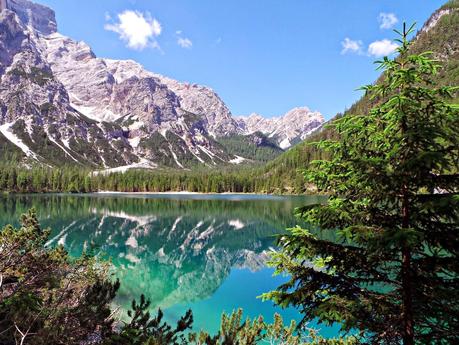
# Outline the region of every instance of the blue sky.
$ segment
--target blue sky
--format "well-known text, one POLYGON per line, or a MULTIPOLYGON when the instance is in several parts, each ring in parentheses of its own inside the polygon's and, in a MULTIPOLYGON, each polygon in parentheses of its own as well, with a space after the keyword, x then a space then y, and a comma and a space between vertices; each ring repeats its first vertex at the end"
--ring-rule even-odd
POLYGON ((219 94, 235 115, 243 115, 256 112, 268 117, 280 115, 297 106, 307 106, 322 113, 329 118, 348 107, 361 96, 355 88, 374 81, 378 74, 373 63, 375 56, 391 50, 392 26, 400 27, 402 21, 417 22, 419 29, 431 13, 445 2, 437 0, 327 0, 115 0, 35 0, 56 10, 60 33, 87 42, 98 56, 119 59, 134 59, 153 71, 176 79, 210 86, 219 94))

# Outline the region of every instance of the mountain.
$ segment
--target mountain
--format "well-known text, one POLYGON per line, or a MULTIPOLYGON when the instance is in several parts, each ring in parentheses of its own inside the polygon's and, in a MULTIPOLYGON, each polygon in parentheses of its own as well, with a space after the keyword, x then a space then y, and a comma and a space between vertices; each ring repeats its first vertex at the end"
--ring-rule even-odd
POLYGON ((47 7, 24 0, 3 0, 0 16, 0 151, 4 157, 22 156, 28 162, 37 161, 49 165, 78 164, 96 169, 125 169, 133 167, 154 168, 158 167, 187 168, 203 165, 210 167, 256 161, 260 156, 259 151, 267 141, 255 142, 251 140, 257 131, 271 138, 266 148, 273 158, 307 136, 309 132, 323 123, 323 117, 304 108, 295 109, 280 118, 255 122, 252 118, 235 118, 220 97, 210 88, 196 84, 182 83, 147 70, 132 60, 120 61, 97 57, 87 44, 75 41, 58 33, 54 12, 47 7), (251 148, 244 157, 236 154, 242 150, 234 143, 239 142, 251 148), (231 147, 224 146, 228 139, 233 138, 231 147))
MULTIPOLYGON (((410 49, 412 53, 418 53, 431 50, 441 66, 440 70, 434 81, 440 85, 459 86, 459 0, 454 0, 448 2, 432 14, 416 35, 410 49)), ((302 172, 312 160, 327 158, 326 154, 310 144, 324 139, 337 138, 332 128, 323 128, 313 133, 304 141, 257 170, 256 174, 268 181, 272 181, 271 185, 276 186, 277 191, 302 193, 306 188, 302 172)), ((350 114, 367 114, 375 101, 366 96, 364 96, 342 114, 338 114, 330 123, 336 118, 350 114)), ((454 103, 459 102, 459 98, 455 98, 454 103)), ((383 77, 381 76, 376 83, 383 77)))
POLYGON ((307 107, 293 109, 281 117, 266 118, 258 114, 254 113, 247 117, 242 116, 237 118, 239 125, 245 134, 251 134, 257 132, 261 132, 274 140, 281 149, 286 149, 304 140, 310 134, 317 129, 324 123, 324 119, 321 113, 317 112, 313 112, 307 107))
MULTIPOLYGON (((69 96, 64 86, 54 75, 49 64, 44 58, 36 41, 34 33, 29 31, 14 12, 5 10, 0 13, 0 132, 2 142, 12 143, 20 149, 29 159, 54 164, 67 160, 98 166, 104 163, 112 165, 131 163, 135 158, 128 149, 130 145, 123 136, 123 129, 118 125, 106 123, 98 123, 77 112, 70 104, 69 96)), ((20 17, 31 15, 28 21, 42 30, 52 30, 52 21, 38 20, 34 15, 41 14, 42 10, 32 11, 19 13, 20 17)), ((24 1, 14 1, 12 5, 17 6, 24 1)), ((42 8, 34 4, 33 9, 42 8)), ((46 14, 51 13, 43 9, 46 14)))

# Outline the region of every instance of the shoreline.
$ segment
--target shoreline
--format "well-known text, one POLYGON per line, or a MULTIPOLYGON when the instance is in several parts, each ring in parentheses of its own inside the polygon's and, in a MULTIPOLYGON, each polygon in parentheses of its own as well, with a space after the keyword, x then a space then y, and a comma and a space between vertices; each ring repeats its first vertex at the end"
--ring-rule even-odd
POLYGON ((271 193, 243 192, 220 192, 222 193, 214 192, 201 192, 179 191, 157 192, 132 192, 110 191, 96 191, 98 192, 80 193, 75 194, 85 194, 108 195, 112 194, 117 195, 159 195, 194 196, 229 196, 233 195, 242 196, 253 196, 276 197, 306 197, 325 196, 322 194, 275 194, 271 193))
MULTIPOLYGON (((265 196, 274 195, 281 195, 283 194, 278 194, 256 193, 233 192, 224 192, 220 193, 214 192, 201 192, 179 191, 156 192, 131 192, 111 191, 99 191, 95 192, 92 192, 92 194, 130 194, 139 195, 143 194, 148 195, 182 195, 267 195, 265 196)), ((288 195, 287 193, 283 195, 288 195)))
POLYGON ((60 191, 46 192, 20 192, 0 191, 0 195, 43 195, 52 194, 81 195, 128 195, 152 195, 175 196, 229 196, 233 195, 238 196, 252 196, 275 197, 301 197, 324 196, 320 194, 282 194, 247 192, 223 192, 219 193, 215 192, 201 192, 179 191, 155 192, 134 192, 114 191, 110 191, 102 190, 104 191, 82 192, 68 192, 60 191))

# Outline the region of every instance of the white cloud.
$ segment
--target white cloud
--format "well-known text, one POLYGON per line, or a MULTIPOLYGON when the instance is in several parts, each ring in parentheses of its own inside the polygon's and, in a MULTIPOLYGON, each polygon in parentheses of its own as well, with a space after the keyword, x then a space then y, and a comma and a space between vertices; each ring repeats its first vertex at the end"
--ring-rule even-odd
POLYGON ((189 38, 183 37, 182 36, 183 31, 181 30, 176 30, 176 32, 175 32, 178 38, 177 39, 177 43, 180 47, 189 49, 192 48, 193 43, 192 42, 189 38))
POLYGON ((158 42, 156 41, 156 37, 160 35, 162 31, 162 28, 160 23, 148 13, 144 13, 136 11, 127 10, 117 15, 119 22, 115 23, 106 24, 104 29, 118 33, 121 40, 125 41, 129 48, 137 50, 142 50, 148 47, 156 48, 160 49, 158 42))
POLYGON ((387 39, 385 39, 381 40, 375 41, 370 44, 368 48, 368 54, 372 56, 379 57, 386 56, 392 54, 399 46, 395 43, 387 39))
POLYGON ((183 48, 191 48, 193 44, 191 40, 187 38, 185 38, 179 37, 177 41, 178 45, 183 48))
POLYGON ((394 27, 394 25, 398 23, 398 19, 394 13, 385 13, 383 12, 379 14, 378 20, 380 24, 380 28, 383 29, 389 29, 393 27, 394 27))
POLYGON ((362 41, 358 40, 353 40, 349 38, 345 38, 344 41, 341 42, 342 48, 341 54, 352 53, 358 53, 358 54, 362 53, 362 41))

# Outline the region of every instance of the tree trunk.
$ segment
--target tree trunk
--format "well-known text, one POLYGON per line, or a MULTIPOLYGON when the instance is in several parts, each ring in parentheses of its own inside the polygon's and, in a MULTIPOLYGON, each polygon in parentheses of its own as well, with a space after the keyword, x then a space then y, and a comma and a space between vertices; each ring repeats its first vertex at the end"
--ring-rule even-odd
MULTIPOLYGON (((403 323, 402 336, 404 345, 414 345, 414 326, 413 317, 412 294, 411 260, 411 252, 409 246, 405 243, 402 249, 402 266, 401 270, 402 286, 402 293, 403 297, 402 306, 402 311, 403 323)), ((403 211, 402 209, 403 217, 403 228, 406 229, 409 227, 409 200, 405 190, 403 201, 403 211)))
POLYGON ((413 312, 412 304, 411 273, 411 255, 410 250, 406 245, 402 250, 402 279, 403 301, 402 311, 403 319, 403 328, 402 332, 403 336, 403 345, 414 345, 414 335, 413 312))

